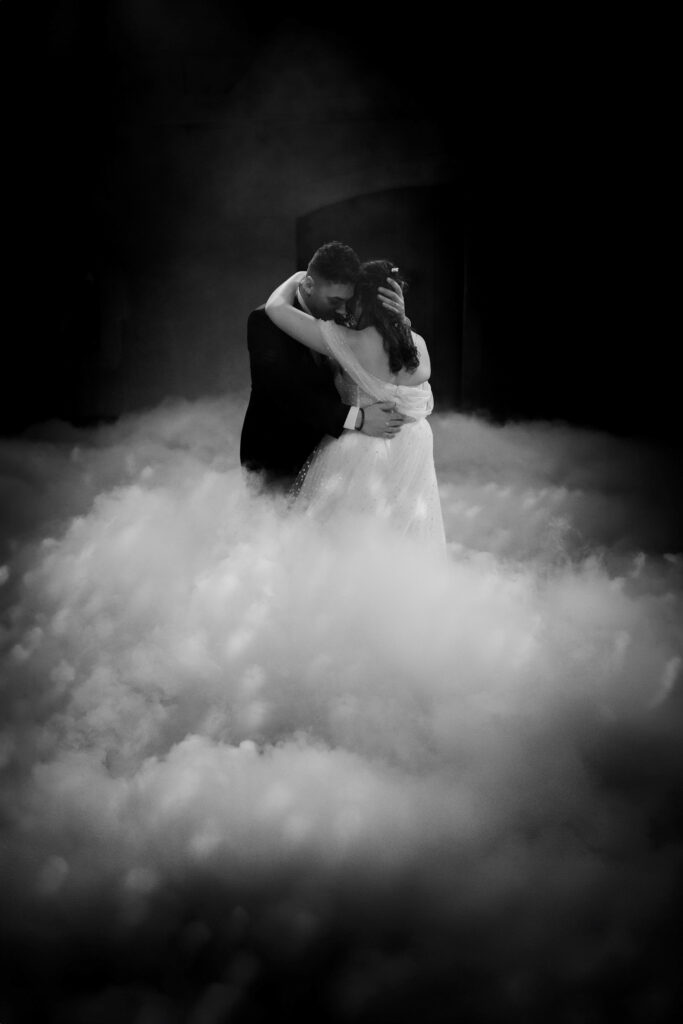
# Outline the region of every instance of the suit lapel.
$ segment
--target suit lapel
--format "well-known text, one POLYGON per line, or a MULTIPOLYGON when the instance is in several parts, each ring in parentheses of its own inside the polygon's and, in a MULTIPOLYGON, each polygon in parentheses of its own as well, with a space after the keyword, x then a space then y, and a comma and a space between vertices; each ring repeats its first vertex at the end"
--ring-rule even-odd
MULTIPOLYGON (((305 346, 309 356, 315 365, 319 370, 325 368, 326 362, 323 356, 315 350, 305 346)), ((294 307, 306 313, 299 300, 298 293, 295 296, 294 307)))

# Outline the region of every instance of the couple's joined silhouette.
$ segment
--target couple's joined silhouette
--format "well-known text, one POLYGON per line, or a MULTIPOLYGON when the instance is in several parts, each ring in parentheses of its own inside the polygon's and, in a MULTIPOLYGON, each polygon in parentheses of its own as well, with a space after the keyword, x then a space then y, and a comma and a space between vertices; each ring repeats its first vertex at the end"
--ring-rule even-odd
POLYGON ((329 242, 316 251, 306 271, 296 273, 276 289, 265 304, 249 314, 248 333, 252 388, 241 437, 241 461, 251 478, 270 491, 289 493, 293 507, 325 523, 336 516, 362 516, 380 520, 388 529, 443 550, 445 538, 433 456, 433 435, 427 419, 433 408, 429 354, 424 339, 413 331, 405 315, 402 276, 389 260, 374 260, 361 264, 352 248, 340 242, 329 242))

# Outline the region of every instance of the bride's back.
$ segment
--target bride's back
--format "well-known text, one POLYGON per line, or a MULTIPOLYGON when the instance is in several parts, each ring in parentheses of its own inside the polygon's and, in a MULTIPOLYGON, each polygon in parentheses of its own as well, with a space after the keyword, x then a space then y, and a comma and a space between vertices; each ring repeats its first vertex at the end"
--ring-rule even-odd
POLYGON ((360 331, 348 331, 347 336, 348 343, 362 367, 369 373, 385 382, 405 386, 417 386, 429 380, 431 369, 429 355, 425 341, 421 336, 411 332, 419 356, 419 366, 413 371, 409 371, 404 368, 396 373, 392 373, 387 352, 384 347, 383 340, 378 330, 374 327, 368 327, 360 331))

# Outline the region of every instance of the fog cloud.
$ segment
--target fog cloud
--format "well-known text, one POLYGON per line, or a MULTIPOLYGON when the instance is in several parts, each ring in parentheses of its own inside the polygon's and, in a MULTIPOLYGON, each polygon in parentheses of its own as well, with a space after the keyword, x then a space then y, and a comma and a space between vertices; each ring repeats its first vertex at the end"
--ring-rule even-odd
POLYGON ((0 464, 5 539, 0 574, 2 608, 1 775, 4 932, 13 949, 8 968, 39 979, 53 993, 47 1005, 11 977, 1 1009, 10 1023, 40 1006, 45 1021, 175 1021, 269 1020, 281 1008, 333 1021, 452 1019, 602 1020, 616 1005, 623 1020, 664 1020, 675 1004, 677 980, 672 908, 680 885, 682 571, 675 467, 665 455, 636 443, 555 424, 491 425, 475 417, 439 415, 432 422, 450 557, 443 564, 367 524, 349 521, 330 534, 246 490, 235 455, 243 407, 238 401, 173 402, 89 432, 53 424, 1 445, 0 464))

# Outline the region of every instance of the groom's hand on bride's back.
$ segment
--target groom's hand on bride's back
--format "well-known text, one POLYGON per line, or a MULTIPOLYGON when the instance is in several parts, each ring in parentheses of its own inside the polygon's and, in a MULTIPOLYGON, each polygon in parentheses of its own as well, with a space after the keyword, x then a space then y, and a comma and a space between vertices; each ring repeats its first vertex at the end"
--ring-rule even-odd
POLYGON ((361 432, 372 437, 390 438, 396 435, 404 424, 409 418, 396 411, 395 406, 385 402, 378 402, 364 407, 364 420, 361 432))

